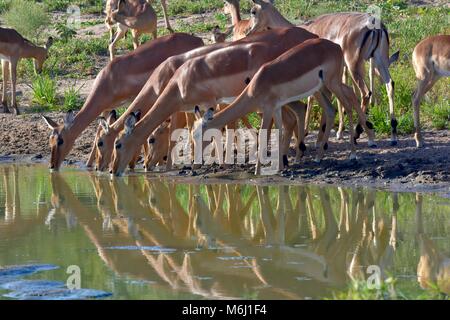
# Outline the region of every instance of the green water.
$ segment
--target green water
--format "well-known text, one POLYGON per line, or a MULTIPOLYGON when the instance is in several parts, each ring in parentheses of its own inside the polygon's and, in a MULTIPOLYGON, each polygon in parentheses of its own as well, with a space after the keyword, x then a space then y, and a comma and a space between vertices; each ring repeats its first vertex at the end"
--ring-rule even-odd
POLYGON ((50 174, 46 167, 37 165, 0 165, 0 267, 36 263, 58 265, 60 269, 38 273, 27 278, 66 281, 68 266, 75 265, 81 269, 81 287, 112 292, 112 299, 199 299, 234 298, 257 299, 320 299, 332 296, 332 292, 345 289, 352 279, 368 279, 367 267, 377 265, 383 279, 392 276, 399 280, 397 285, 407 292, 421 292, 428 282, 440 283, 443 291, 449 290, 442 278, 448 276, 450 245, 450 200, 427 194, 392 193, 370 189, 306 186, 197 185, 177 184, 141 175, 110 180, 108 176, 67 168, 60 173, 50 174))

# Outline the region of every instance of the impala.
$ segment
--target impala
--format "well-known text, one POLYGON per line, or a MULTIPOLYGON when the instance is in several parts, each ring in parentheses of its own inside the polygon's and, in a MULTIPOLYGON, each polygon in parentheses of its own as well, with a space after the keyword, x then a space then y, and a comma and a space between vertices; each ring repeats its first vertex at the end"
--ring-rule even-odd
POLYGON ((224 10, 225 14, 229 14, 231 16, 233 32, 233 40, 235 41, 244 38, 249 30, 251 26, 251 20, 245 20, 241 19, 240 10, 239 0, 224 0, 224 10))
MULTIPOLYGON (((341 101, 349 115, 351 152, 350 158, 356 158, 355 149, 354 133, 352 127, 352 106, 356 109, 360 122, 368 132, 369 138, 369 145, 374 145, 373 140, 374 136, 371 123, 367 121, 364 113, 357 105, 357 99, 351 88, 341 82, 344 65, 344 58, 339 45, 324 39, 311 39, 293 48, 271 62, 264 65, 255 75, 248 86, 234 102, 226 109, 218 113, 213 120, 196 122, 193 135, 201 135, 203 130, 220 127, 236 118, 254 111, 259 107, 262 111, 263 115, 261 130, 268 130, 273 117, 281 137, 282 129, 281 107, 291 102, 297 101, 319 92, 315 97, 322 100, 320 90, 324 88, 327 96, 329 97, 328 89, 341 101)), ((325 113, 327 116, 323 139, 320 141, 317 159, 319 162, 323 155, 323 151, 328 148, 327 142, 330 131, 333 125, 334 113, 332 106, 325 104, 328 108, 325 113)), ((261 165, 258 157, 256 169, 256 174, 260 174, 261 165)), ((282 159, 280 158, 278 163, 281 170, 282 159)), ((261 146, 261 141, 257 144, 261 146)))
MULTIPOLYGON (((366 112, 373 90, 373 77, 370 71, 371 85, 370 92, 364 80, 365 71, 364 62, 370 59, 371 65, 375 67, 387 89, 392 130, 391 139, 391 145, 397 145, 397 127, 398 123, 395 117, 394 106, 394 84, 389 71, 389 66, 398 59, 398 51, 389 58, 389 36, 386 27, 369 14, 363 13, 337 13, 322 15, 307 23, 299 26, 321 37, 332 41, 340 45, 343 51, 346 65, 349 72, 361 95, 361 109, 366 112), (376 23, 380 23, 380 28, 377 28, 376 23)), ((253 0, 255 5, 251 12, 252 27, 249 34, 269 28, 288 27, 294 26, 289 21, 285 19, 271 3, 263 0, 253 0)), ((340 123, 338 133, 338 138, 342 138, 343 126, 343 114, 340 107, 340 123)), ((357 138, 361 132, 361 127, 357 127, 357 138)))
MULTIPOLYGON (((141 34, 147 33, 152 34, 154 39, 157 37, 157 15, 150 3, 139 0, 107 0, 106 7, 106 16, 105 23, 110 33, 110 43, 109 47, 110 55, 110 59, 113 60, 115 55, 114 54, 116 44, 120 39, 124 38, 128 30, 131 29, 133 40, 133 45, 135 50, 139 45, 139 38, 141 34), (117 25, 117 35, 114 34, 114 25, 117 25)), ((169 31, 173 33, 167 15, 166 0, 161 0, 166 26, 169 31)))
POLYGON ((3 92, 2 103, 5 114, 10 112, 7 102, 7 85, 10 77, 11 83, 11 106, 16 114, 19 114, 16 97, 17 66, 20 59, 25 58, 33 58, 36 72, 41 72, 44 63, 48 56, 48 51, 53 42, 53 38, 50 37, 44 47, 40 47, 35 45, 23 37, 14 29, 0 28, 0 58, 2 62, 3 92))
MULTIPOLYGON (((171 115, 179 111, 192 111, 195 106, 206 108, 234 100, 251 80, 253 76, 263 64, 272 60, 291 48, 309 39, 316 38, 312 33, 300 28, 290 28, 270 31, 258 34, 259 40, 251 43, 240 42, 230 46, 190 60, 177 70, 163 92, 150 110, 137 125, 131 119, 127 132, 116 139, 112 168, 112 173, 120 176, 125 168, 124 164, 130 161, 130 153, 134 153, 138 147, 143 144, 151 132, 171 115)), ((246 41, 258 39, 253 37, 246 41)))
POLYGON ((412 60, 417 80, 417 87, 413 95, 412 103, 414 110, 415 139, 417 147, 423 147, 423 139, 421 134, 419 114, 420 116, 420 104, 423 97, 441 77, 450 77, 450 35, 438 35, 429 37, 421 41, 414 49, 412 60))
MULTIPOLYGON (((154 70, 169 57, 203 46, 203 41, 195 36, 179 33, 175 33, 155 40, 145 44, 129 54, 116 58, 105 67, 97 76, 92 89, 82 109, 74 116, 73 112, 69 112, 66 116, 63 124, 59 124, 47 117, 43 117, 52 132, 50 139, 51 157, 50 168, 57 171, 65 158, 72 148, 76 139, 87 126, 101 114, 113 109, 128 100, 136 97, 154 70)), ((95 143, 86 166, 92 166, 95 155, 95 143)))
MULTIPOLYGON (((129 115, 139 111, 143 114, 147 113, 156 101, 158 97, 164 90, 167 84, 171 79, 179 67, 187 61, 191 59, 225 47, 231 44, 219 44, 197 48, 184 53, 170 57, 158 66, 147 80, 142 89, 124 114, 116 121, 99 132, 99 136, 97 142, 97 169, 101 171, 105 170, 108 166, 110 162, 114 147, 114 141, 119 133, 123 128, 125 122, 129 115)), ((172 130, 172 126, 170 126, 170 134, 172 130)))

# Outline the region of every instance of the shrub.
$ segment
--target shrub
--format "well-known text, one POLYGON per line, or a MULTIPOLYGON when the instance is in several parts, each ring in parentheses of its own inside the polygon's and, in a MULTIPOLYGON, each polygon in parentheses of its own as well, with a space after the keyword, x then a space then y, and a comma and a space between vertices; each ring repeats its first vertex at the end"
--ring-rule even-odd
POLYGON ((57 102, 56 81, 52 79, 48 75, 38 75, 32 83, 33 98, 33 102, 38 104, 42 107, 49 109, 55 108, 57 102))
POLYGON ((38 40, 43 29, 50 24, 50 18, 43 5, 33 2, 22 0, 16 0, 11 3, 9 10, 1 16, 7 25, 17 30, 23 36, 31 39, 38 40))
POLYGON ((79 93, 80 88, 76 89, 75 86, 70 86, 64 93, 64 102, 62 107, 62 111, 77 110, 81 107, 83 102, 79 93))
POLYGON ((58 35, 63 42, 66 42, 76 36, 77 32, 63 23, 58 23, 56 26, 56 30, 58 35))

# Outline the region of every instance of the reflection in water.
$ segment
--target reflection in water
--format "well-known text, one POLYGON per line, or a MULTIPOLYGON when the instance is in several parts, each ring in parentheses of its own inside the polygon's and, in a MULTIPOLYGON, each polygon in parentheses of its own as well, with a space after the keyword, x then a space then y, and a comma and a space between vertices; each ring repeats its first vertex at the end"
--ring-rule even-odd
POLYGON ((179 297, 222 298, 276 298, 287 299, 318 298, 329 296, 332 290, 343 289, 352 280, 368 279, 367 267, 377 265, 383 279, 391 275, 402 276, 409 287, 438 285, 441 291, 449 293, 449 246, 448 236, 450 207, 448 201, 430 196, 389 193, 359 188, 324 188, 312 186, 254 186, 229 184, 211 185, 183 185, 140 176, 113 180, 87 172, 71 172, 48 174, 45 168, 36 166, 24 167, 11 165, 0 167, 2 185, 0 189, 0 266, 22 263, 31 260, 50 264, 56 259, 90 270, 85 279, 90 287, 113 292, 116 298, 173 298, 179 297), (136 282, 144 286, 136 290, 136 282), (149 296, 145 288, 153 292, 149 296))

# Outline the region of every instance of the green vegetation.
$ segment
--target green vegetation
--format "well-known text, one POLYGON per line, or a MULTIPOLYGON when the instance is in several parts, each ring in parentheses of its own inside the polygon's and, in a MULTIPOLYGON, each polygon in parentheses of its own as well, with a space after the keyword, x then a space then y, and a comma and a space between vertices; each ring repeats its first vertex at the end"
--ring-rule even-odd
POLYGON ((42 75, 38 75, 35 79, 32 84, 33 98, 33 102, 38 104, 41 108, 46 109, 51 109, 55 107, 57 102, 56 81, 46 74, 42 75))
POLYGON ((50 18, 45 7, 41 4, 23 0, 15 0, 9 5, 8 10, 2 16, 7 25, 17 30, 23 36, 34 40, 38 40, 41 33, 50 23, 50 18))
POLYGON ((381 287, 378 289, 369 288, 367 281, 353 281, 346 290, 333 292, 332 297, 333 300, 450 300, 449 296, 440 292, 440 291, 435 285, 426 290, 420 289, 416 284, 415 288, 408 288, 408 290, 403 290, 398 288, 398 281, 400 280, 390 277, 381 283, 381 287))

